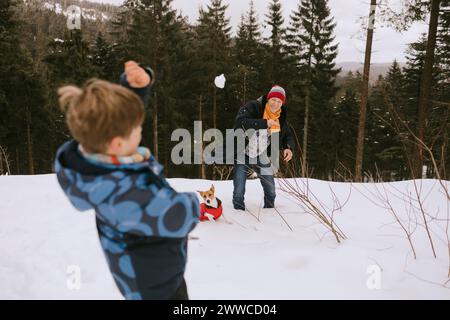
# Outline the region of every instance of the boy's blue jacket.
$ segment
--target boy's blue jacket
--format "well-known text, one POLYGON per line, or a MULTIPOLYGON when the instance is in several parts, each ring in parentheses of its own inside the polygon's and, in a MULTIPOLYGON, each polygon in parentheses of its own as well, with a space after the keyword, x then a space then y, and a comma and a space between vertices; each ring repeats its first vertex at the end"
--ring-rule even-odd
MULTIPOLYGON (((183 279, 187 258, 187 235, 199 222, 199 203, 195 193, 179 193, 172 189, 162 174, 162 167, 153 156, 146 162, 122 165, 94 164, 85 159, 78 150, 78 142, 70 141, 60 147, 56 155, 55 166, 58 182, 75 208, 81 211, 94 209, 96 213, 96 223, 101 244, 114 279, 119 289, 126 299, 169 299, 174 296, 183 279)), ((137 92, 145 102, 148 90, 137 92)), ((128 85, 122 78, 122 84, 128 85)))

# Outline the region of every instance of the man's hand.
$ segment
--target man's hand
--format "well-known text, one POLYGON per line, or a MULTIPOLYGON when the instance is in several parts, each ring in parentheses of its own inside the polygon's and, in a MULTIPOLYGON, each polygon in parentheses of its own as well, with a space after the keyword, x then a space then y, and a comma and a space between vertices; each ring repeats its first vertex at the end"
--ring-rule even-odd
POLYGON ((130 86, 134 88, 142 88, 147 87, 150 83, 151 79, 147 72, 142 68, 134 61, 129 61, 125 63, 125 72, 127 80, 130 86))
POLYGON ((267 121, 267 125, 269 129, 270 128, 278 123, 276 122, 278 121, 276 121, 272 119, 268 119, 267 121))
POLYGON ((293 154, 292 150, 288 149, 285 149, 283 152, 284 161, 287 162, 288 162, 292 159, 293 155, 293 154))

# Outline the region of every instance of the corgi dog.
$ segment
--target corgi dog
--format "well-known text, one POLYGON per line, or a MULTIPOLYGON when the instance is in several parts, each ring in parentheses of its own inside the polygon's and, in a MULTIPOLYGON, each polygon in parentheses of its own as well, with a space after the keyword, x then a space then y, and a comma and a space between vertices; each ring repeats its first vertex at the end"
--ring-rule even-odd
POLYGON ((215 188, 213 184, 210 189, 206 191, 197 191, 200 195, 204 201, 200 207, 200 221, 214 221, 218 219, 223 214, 223 209, 221 200, 215 197, 215 188))

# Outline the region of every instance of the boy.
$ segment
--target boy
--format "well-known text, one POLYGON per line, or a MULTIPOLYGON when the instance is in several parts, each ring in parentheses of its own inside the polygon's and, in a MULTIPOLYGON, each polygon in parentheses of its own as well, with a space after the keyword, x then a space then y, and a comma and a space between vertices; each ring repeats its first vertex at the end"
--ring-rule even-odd
POLYGON ((67 110, 66 118, 69 129, 75 140, 66 143, 56 152, 55 169, 59 183, 72 204, 80 211, 95 209, 96 221, 99 238, 110 269, 117 286, 126 299, 188 299, 184 274, 187 257, 187 235, 199 222, 199 204, 195 193, 178 193, 172 189, 162 174, 163 169, 147 149, 139 146, 144 115, 144 109, 154 77, 150 68, 141 68, 134 60, 125 63, 125 72, 121 77, 121 86, 100 80, 91 79, 81 88, 67 86, 59 89, 61 107, 67 110))

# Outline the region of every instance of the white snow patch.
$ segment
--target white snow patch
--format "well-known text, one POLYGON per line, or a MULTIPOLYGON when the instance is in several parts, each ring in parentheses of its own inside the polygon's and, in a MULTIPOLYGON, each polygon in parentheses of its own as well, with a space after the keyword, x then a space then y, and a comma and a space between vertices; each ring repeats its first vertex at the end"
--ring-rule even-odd
MULTIPOLYGON (((79 10, 77 11, 67 11, 67 7, 65 10, 59 3, 54 3, 44 2, 43 7, 48 10, 53 11, 58 14, 61 14, 65 16, 73 19, 74 18, 79 17, 79 10)), ((110 16, 104 12, 100 12, 94 9, 83 8, 79 8, 81 9, 81 14, 84 19, 95 21, 96 20, 100 20, 105 21, 110 19, 110 16)), ((75 6, 70 6, 73 7, 75 6)))
MULTIPOLYGON (((260 209, 263 193, 259 180, 247 181, 246 204, 251 213, 233 210, 231 205, 233 186, 231 181, 216 181, 171 179, 170 183, 179 191, 207 190, 214 182, 217 196, 223 201, 225 217, 233 224, 227 224, 222 218, 216 222, 201 222, 190 235, 199 239, 190 241, 186 276, 190 298, 195 299, 450 299, 450 290, 440 285, 446 281, 449 264, 444 224, 430 223, 438 258, 433 257, 425 233, 419 228, 413 236, 418 258, 413 260, 409 245, 390 214, 367 199, 376 189, 385 187, 394 194, 398 190, 408 193, 414 189, 411 181, 376 185, 366 184, 331 183, 314 180, 309 181, 311 190, 327 205, 333 205, 329 185, 343 203, 350 192, 350 200, 341 212, 335 213, 336 222, 348 237, 342 244, 338 244, 314 218, 304 212, 291 197, 277 189, 276 205, 294 231, 290 231, 274 209, 260 209), (374 267, 381 269, 379 290, 370 290, 374 267)), ((98 240, 93 211, 81 213, 74 210, 58 185, 55 175, 0 177, 0 299, 122 299, 109 271, 98 240), (81 286, 79 290, 70 290, 71 275, 66 272, 75 265, 81 272, 81 286)), ((427 212, 442 218, 448 214, 448 204, 437 181, 424 179, 420 184, 427 212)), ((391 197, 392 206, 405 215, 408 211, 400 193, 391 197)))

